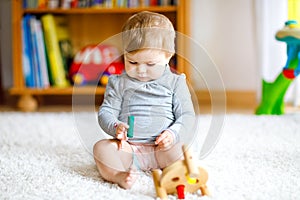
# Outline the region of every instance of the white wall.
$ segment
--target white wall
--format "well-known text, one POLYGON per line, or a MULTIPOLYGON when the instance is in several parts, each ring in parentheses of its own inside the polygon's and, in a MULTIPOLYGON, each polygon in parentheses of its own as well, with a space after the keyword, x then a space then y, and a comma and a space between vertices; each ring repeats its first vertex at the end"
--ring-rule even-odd
MULTIPOLYGON (((192 6, 191 19, 192 37, 203 46, 219 69, 227 90, 257 90, 260 85, 261 74, 258 68, 258 64, 256 50, 256 45, 254 9, 254 5, 253 0, 192 0, 192 6)), ((198 75, 195 75, 194 79, 198 79, 193 83, 197 82, 197 89, 203 89, 205 88, 198 75)), ((198 52, 192 49, 193 58, 196 59, 200 57, 197 54, 198 52)))

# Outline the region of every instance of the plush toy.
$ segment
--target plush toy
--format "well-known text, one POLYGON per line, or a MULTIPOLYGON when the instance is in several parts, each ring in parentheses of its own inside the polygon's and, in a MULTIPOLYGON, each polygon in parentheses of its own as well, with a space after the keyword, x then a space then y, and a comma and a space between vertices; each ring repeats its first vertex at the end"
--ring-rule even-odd
POLYGON ((102 81, 99 79, 103 76, 105 77, 114 74, 121 74, 124 68, 119 51, 117 48, 111 45, 88 45, 83 48, 78 52, 77 52, 75 56, 72 64, 69 71, 69 76, 72 81, 75 85, 98 84, 99 80, 105 85, 107 81, 104 77, 102 81))

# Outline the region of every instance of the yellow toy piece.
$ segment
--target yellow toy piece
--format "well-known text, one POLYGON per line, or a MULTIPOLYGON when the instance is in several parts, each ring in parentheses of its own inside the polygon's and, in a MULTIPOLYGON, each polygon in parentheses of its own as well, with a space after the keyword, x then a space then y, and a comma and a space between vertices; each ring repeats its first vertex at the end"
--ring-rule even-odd
POLYGON ((202 195, 209 195, 209 192, 207 188, 206 183, 208 179, 208 174, 205 169, 195 165, 194 161, 192 156, 185 145, 183 145, 184 160, 180 160, 167 167, 162 171, 158 169, 154 170, 152 173, 154 184, 156 191, 157 197, 163 200, 168 199, 167 196, 169 194, 178 194, 178 199, 184 199, 184 191, 189 193, 193 193, 200 189, 202 195))
POLYGON ((84 82, 84 76, 82 74, 78 73, 74 75, 73 74, 73 78, 72 76, 74 84, 77 85, 82 85, 84 82))

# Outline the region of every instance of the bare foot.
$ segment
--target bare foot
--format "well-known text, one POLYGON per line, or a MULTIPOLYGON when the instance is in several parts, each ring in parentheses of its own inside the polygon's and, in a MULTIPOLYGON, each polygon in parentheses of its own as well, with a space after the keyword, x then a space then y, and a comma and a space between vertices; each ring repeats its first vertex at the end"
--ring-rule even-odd
POLYGON ((127 172, 121 172, 117 173, 115 177, 116 181, 115 182, 121 187, 125 189, 130 189, 133 185, 135 182, 137 178, 137 172, 133 170, 131 170, 127 172))

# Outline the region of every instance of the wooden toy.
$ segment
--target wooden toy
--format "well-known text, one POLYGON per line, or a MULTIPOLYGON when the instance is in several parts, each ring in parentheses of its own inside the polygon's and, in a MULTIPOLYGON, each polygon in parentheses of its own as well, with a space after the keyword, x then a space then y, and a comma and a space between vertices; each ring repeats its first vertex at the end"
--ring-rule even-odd
POLYGON ((209 192, 207 188, 206 183, 208 179, 208 174, 205 169, 200 167, 195 164, 192 156, 184 144, 182 148, 184 156, 184 160, 180 160, 167 167, 162 171, 158 169, 154 170, 152 173, 154 184, 156 191, 157 197, 163 200, 168 199, 167 194, 176 194, 177 192, 178 199, 185 199, 185 192, 192 193, 196 192, 200 189, 202 195, 209 195, 209 192))
POLYGON ((134 116, 128 116, 128 121, 129 129, 127 131, 127 137, 132 138, 133 138, 133 134, 134 124, 134 116))

